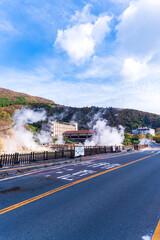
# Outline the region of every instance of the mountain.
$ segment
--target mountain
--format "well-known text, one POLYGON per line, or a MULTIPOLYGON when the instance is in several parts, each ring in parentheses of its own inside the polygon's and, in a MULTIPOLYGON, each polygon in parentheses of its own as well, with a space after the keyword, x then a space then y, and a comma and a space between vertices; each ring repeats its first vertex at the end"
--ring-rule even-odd
POLYGON ((51 108, 48 106, 44 106, 44 107, 48 113, 48 116, 54 116, 55 119, 59 121, 71 122, 72 121, 77 121, 80 129, 91 129, 94 125, 98 119, 103 119, 107 120, 109 125, 113 127, 115 126, 117 127, 120 125, 124 127, 127 132, 130 132, 138 127, 143 127, 145 126, 150 127, 155 129, 160 128, 160 115, 155 114, 136 110, 130 109, 120 109, 109 107, 110 108, 88 107, 78 108, 72 107, 60 106, 55 108, 51 108))
MULTIPOLYGON (((107 120, 110 126, 116 126, 122 125, 127 132, 131 132, 131 130, 136 128, 140 126, 141 127, 147 126, 155 129, 160 128, 160 115, 131 109, 121 109, 109 107, 110 108, 90 107, 84 107, 80 108, 63 106, 58 105, 54 103, 54 101, 39 97, 32 96, 27 94, 16 92, 6 89, 0 87, 0 124, 4 126, 6 124, 8 125, 13 123, 11 117, 14 113, 15 109, 20 108, 23 106, 27 106, 32 109, 37 109, 40 107, 45 109, 47 113, 48 117, 54 116, 55 120, 69 122, 73 121, 77 121, 80 129, 91 129, 98 119, 103 119, 107 120)), ((40 129, 42 123, 32 124, 40 129)))

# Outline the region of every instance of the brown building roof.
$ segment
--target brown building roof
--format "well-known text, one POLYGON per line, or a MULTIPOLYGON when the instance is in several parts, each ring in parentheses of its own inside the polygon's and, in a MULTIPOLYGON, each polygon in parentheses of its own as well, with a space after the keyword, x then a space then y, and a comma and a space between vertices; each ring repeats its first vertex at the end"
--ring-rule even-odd
POLYGON ((62 134, 88 134, 92 133, 92 134, 96 132, 95 130, 76 130, 78 131, 74 130, 76 131, 67 131, 62 134))

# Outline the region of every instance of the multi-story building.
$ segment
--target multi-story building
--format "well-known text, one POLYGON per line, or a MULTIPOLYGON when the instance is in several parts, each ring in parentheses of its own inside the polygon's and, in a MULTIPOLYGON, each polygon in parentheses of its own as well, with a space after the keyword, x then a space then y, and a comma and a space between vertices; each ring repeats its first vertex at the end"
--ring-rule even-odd
POLYGON ((46 130, 50 131, 52 137, 55 138, 59 137, 63 137, 63 133, 67 131, 71 131, 78 130, 78 124, 76 123, 70 124, 72 123, 60 122, 62 123, 50 120, 45 128, 46 130))
POLYGON ((63 133, 63 136, 64 138, 69 140, 73 142, 85 142, 86 139, 87 141, 87 139, 92 137, 95 132, 96 134, 96 131, 94 130, 80 130, 76 131, 67 131, 63 133))
POLYGON ((152 135, 153 136, 155 136, 155 129, 150 128, 146 127, 139 127, 139 128, 132 131, 133 134, 145 134, 146 135, 148 133, 152 135))

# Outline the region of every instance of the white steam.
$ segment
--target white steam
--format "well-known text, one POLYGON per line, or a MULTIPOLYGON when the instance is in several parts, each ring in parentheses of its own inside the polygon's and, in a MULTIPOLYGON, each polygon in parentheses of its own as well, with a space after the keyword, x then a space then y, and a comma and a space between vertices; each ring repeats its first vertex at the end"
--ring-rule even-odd
POLYGON ((40 109, 38 110, 40 111, 34 111, 30 109, 23 108, 19 110, 16 110, 14 116, 13 115, 13 119, 15 122, 15 129, 19 129, 24 127, 24 125, 29 124, 40 121, 44 121, 46 118, 46 112, 44 110, 40 109))
POLYGON ((13 153, 17 151, 26 150, 26 149, 34 151, 38 151, 42 150, 40 146, 38 144, 36 140, 37 138, 41 144, 42 144, 46 143, 50 141, 50 137, 47 132, 42 131, 38 134, 34 135, 34 133, 27 130, 26 131, 25 125, 34 123, 39 121, 43 121, 46 120, 46 113, 44 110, 40 109, 37 111, 30 110, 30 109, 23 108, 19 110, 16 110, 13 119, 15 122, 15 124, 13 128, 13 134, 12 136, 5 139, 5 152, 9 153, 13 153))
POLYGON ((140 139, 139 145, 149 145, 151 141, 149 140, 151 139, 144 138, 142 139, 140 139))
POLYGON ((64 145, 65 143, 63 139, 64 138, 59 136, 56 142, 55 143, 55 144, 60 145, 64 145))
POLYGON ((38 132, 35 136, 38 141, 39 139, 40 144, 44 144, 51 143, 53 141, 51 137, 50 132, 42 130, 41 130, 39 134, 38 132))
POLYGON ((110 127, 108 124, 107 120, 102 120, 102 119, 97 121, 93 128, 94 131, 95 129, 95 132, 91 138, 86 140, 85 142, 85 146, 109 146, 118 145, 122 145, 122 143, 124 139, 124 128, 121 126, 120 125, 118 130, 116 127, 110 127))

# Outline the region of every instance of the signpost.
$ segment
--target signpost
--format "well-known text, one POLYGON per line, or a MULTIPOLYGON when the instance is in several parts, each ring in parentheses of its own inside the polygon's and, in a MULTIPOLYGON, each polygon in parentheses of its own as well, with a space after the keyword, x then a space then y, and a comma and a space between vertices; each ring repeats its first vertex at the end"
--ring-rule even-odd
POLYGON ((75 147, 75 157, 82 156, 84 156, 84 147, 75 147))

